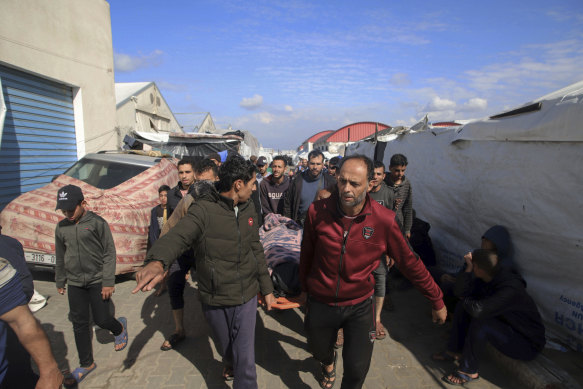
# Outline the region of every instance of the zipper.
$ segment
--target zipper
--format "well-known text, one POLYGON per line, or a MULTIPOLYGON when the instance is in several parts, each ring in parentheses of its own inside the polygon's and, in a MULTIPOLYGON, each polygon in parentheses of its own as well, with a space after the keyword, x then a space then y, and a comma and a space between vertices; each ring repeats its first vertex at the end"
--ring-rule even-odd
POLYGON ((340 285, 340 276, 342 267, 344 252, 345 254, 347 240, 349 233, 350 230, 354 222, 354 218, 350 224, 347 230, 345 231, 344 231, 342 247, 341 248, 341 253, 339 262, 338 275, 336 291, 335 296, 336 301, 335 305, 337 306, 338 304, 337 299, 338 301, 338 297, 340 285))
POLYGON ((241 208, 235 214, 237 228, 238 240, 238 253, 237 270, 237 274, 240 282, 241 294, 241 304, 245 303, 244 302, 244 292, 243 283, 240 272, 241 254, 242 249, 241 240, 241 233, 239 223, 239 213, 241 212, 241 208))

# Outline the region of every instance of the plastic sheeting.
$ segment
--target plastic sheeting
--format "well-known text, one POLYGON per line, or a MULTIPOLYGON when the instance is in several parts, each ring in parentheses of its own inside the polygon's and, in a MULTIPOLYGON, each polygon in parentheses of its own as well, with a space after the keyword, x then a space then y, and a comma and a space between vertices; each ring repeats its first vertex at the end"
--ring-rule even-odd
POLYGON ((122 184, 110 189, 102 190, 69 176, 61 175, 51 183, 41 188, 25 193, 7 205, 0 215, 0 222, 3 234, 13 237, 21 242, 26 252, 55 253, 54 231, 57 223, 64 218, 60 211, 55 211, 57 190, 61 187, 70 184, 80 186, 88 203, 88 209, 103 217, 109 224, 115 242, 117 257, 116 274, 135 271, 145 261, 147 238, 151 209, 158 204, 158 188, 162 185, 175 186, 178 180, 177 168, 169 159, 162 159, 159 163, 122 184))
POLYGON ((519 123, 520 116, 503 119, 472 122, 462 127, 459 133, 455 129, 434 133, 429 131, 403 135, 390 142, 377 144, 361 142, 350 147, 346 155, 361 153, 373 158, 376 151, 387 167, 393 153, 401 153, 407 156, 409 163, 406 174, 413 184, 413 204, 418 216, 432 224, 430 234, 436 250, 438 263, 447 268, 457 266, 465 252, 480 246, 481 236, 491 225, 500 224, 508 228, 514 247, 514 260, 528 284, 528 291, 537 303, 546 325, 548 338, 558 341, 577 351, 583 351, 583 260, 583 165, 583 142, 575 141, 580 133, 583 106, 580 95, 577 102, 570 102, 568 111, 564 111, 565 104, 543 100, 543 110, 526 114, 526 123, 519 123), (553 128, 562 129, 553 134, 537 134, 553 128), (535 125, 541 124, 537 131, 528 129, 527 123, 535 125), (513 133, 512 141, 505 140, 513 133))

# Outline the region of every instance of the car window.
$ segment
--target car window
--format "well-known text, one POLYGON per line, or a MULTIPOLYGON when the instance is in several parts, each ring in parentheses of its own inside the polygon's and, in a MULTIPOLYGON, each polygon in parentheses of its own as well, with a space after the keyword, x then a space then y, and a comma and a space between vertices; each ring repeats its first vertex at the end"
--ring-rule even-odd
POLYGON ((99 160, 83 159, 75 164, 68 170, 64 174, 71 177, 76 178, 100 189, 110 189, 126 181, 144 171, 148 169, 148 167, 99 160))

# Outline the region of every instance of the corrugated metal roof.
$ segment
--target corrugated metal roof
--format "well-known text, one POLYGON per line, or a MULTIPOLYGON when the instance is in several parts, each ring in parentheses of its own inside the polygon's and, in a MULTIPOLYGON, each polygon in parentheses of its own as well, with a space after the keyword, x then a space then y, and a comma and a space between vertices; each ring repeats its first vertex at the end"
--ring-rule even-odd
POLYGON ((358 122, 343 127, 337 130, 326 138, 324 137, 319 139, 317 143, 332 142, 355 142, 373 134, 378 123, 378 130, 380 131, 387 128, 391 128, 390 126, 382 123, 374 122, 358 122))
POLYGON ((322 131, 314 135, 309 138, 304 142, 302 143, 309 143, 309 142, 313 143, 317 141, 319 139, 325 136, 334 132, 333 130, 325 130, 327 131, 322 131))

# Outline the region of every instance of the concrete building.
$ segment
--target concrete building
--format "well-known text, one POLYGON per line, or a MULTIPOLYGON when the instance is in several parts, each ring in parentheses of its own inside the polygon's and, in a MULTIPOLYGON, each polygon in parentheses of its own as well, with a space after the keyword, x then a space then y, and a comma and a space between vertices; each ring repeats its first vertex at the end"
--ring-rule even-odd
POLYGON ((162 133, 177 132, 183 132, 177 120, 154 82, 138 82, 134 83, 115 83, 116 110, 116 119, 118 132, 121 139, 126 135, 130 135, 133 131, 162 133))
POLYGON ((116 131, 116 110, 114 86, 113 52, 109 4, 104 0, 2 0, 0 16, 0 81, 5 114, 0 116, 0 140, 0 210, 10 200, 22 193, 44 185, 86 153, 117 148, 120 143, 119 135, 116 131))
POLYGON ((332 134, 335 131, 329 130, 325 130, 327 131, 322 131, 317 133, 313 135, 307 139, 297 148, 297 152, 300 153, 308 153, 313 150, 313 147, 314 143, 318 141, 319 139, 324 138, 328 135, 332 134))

